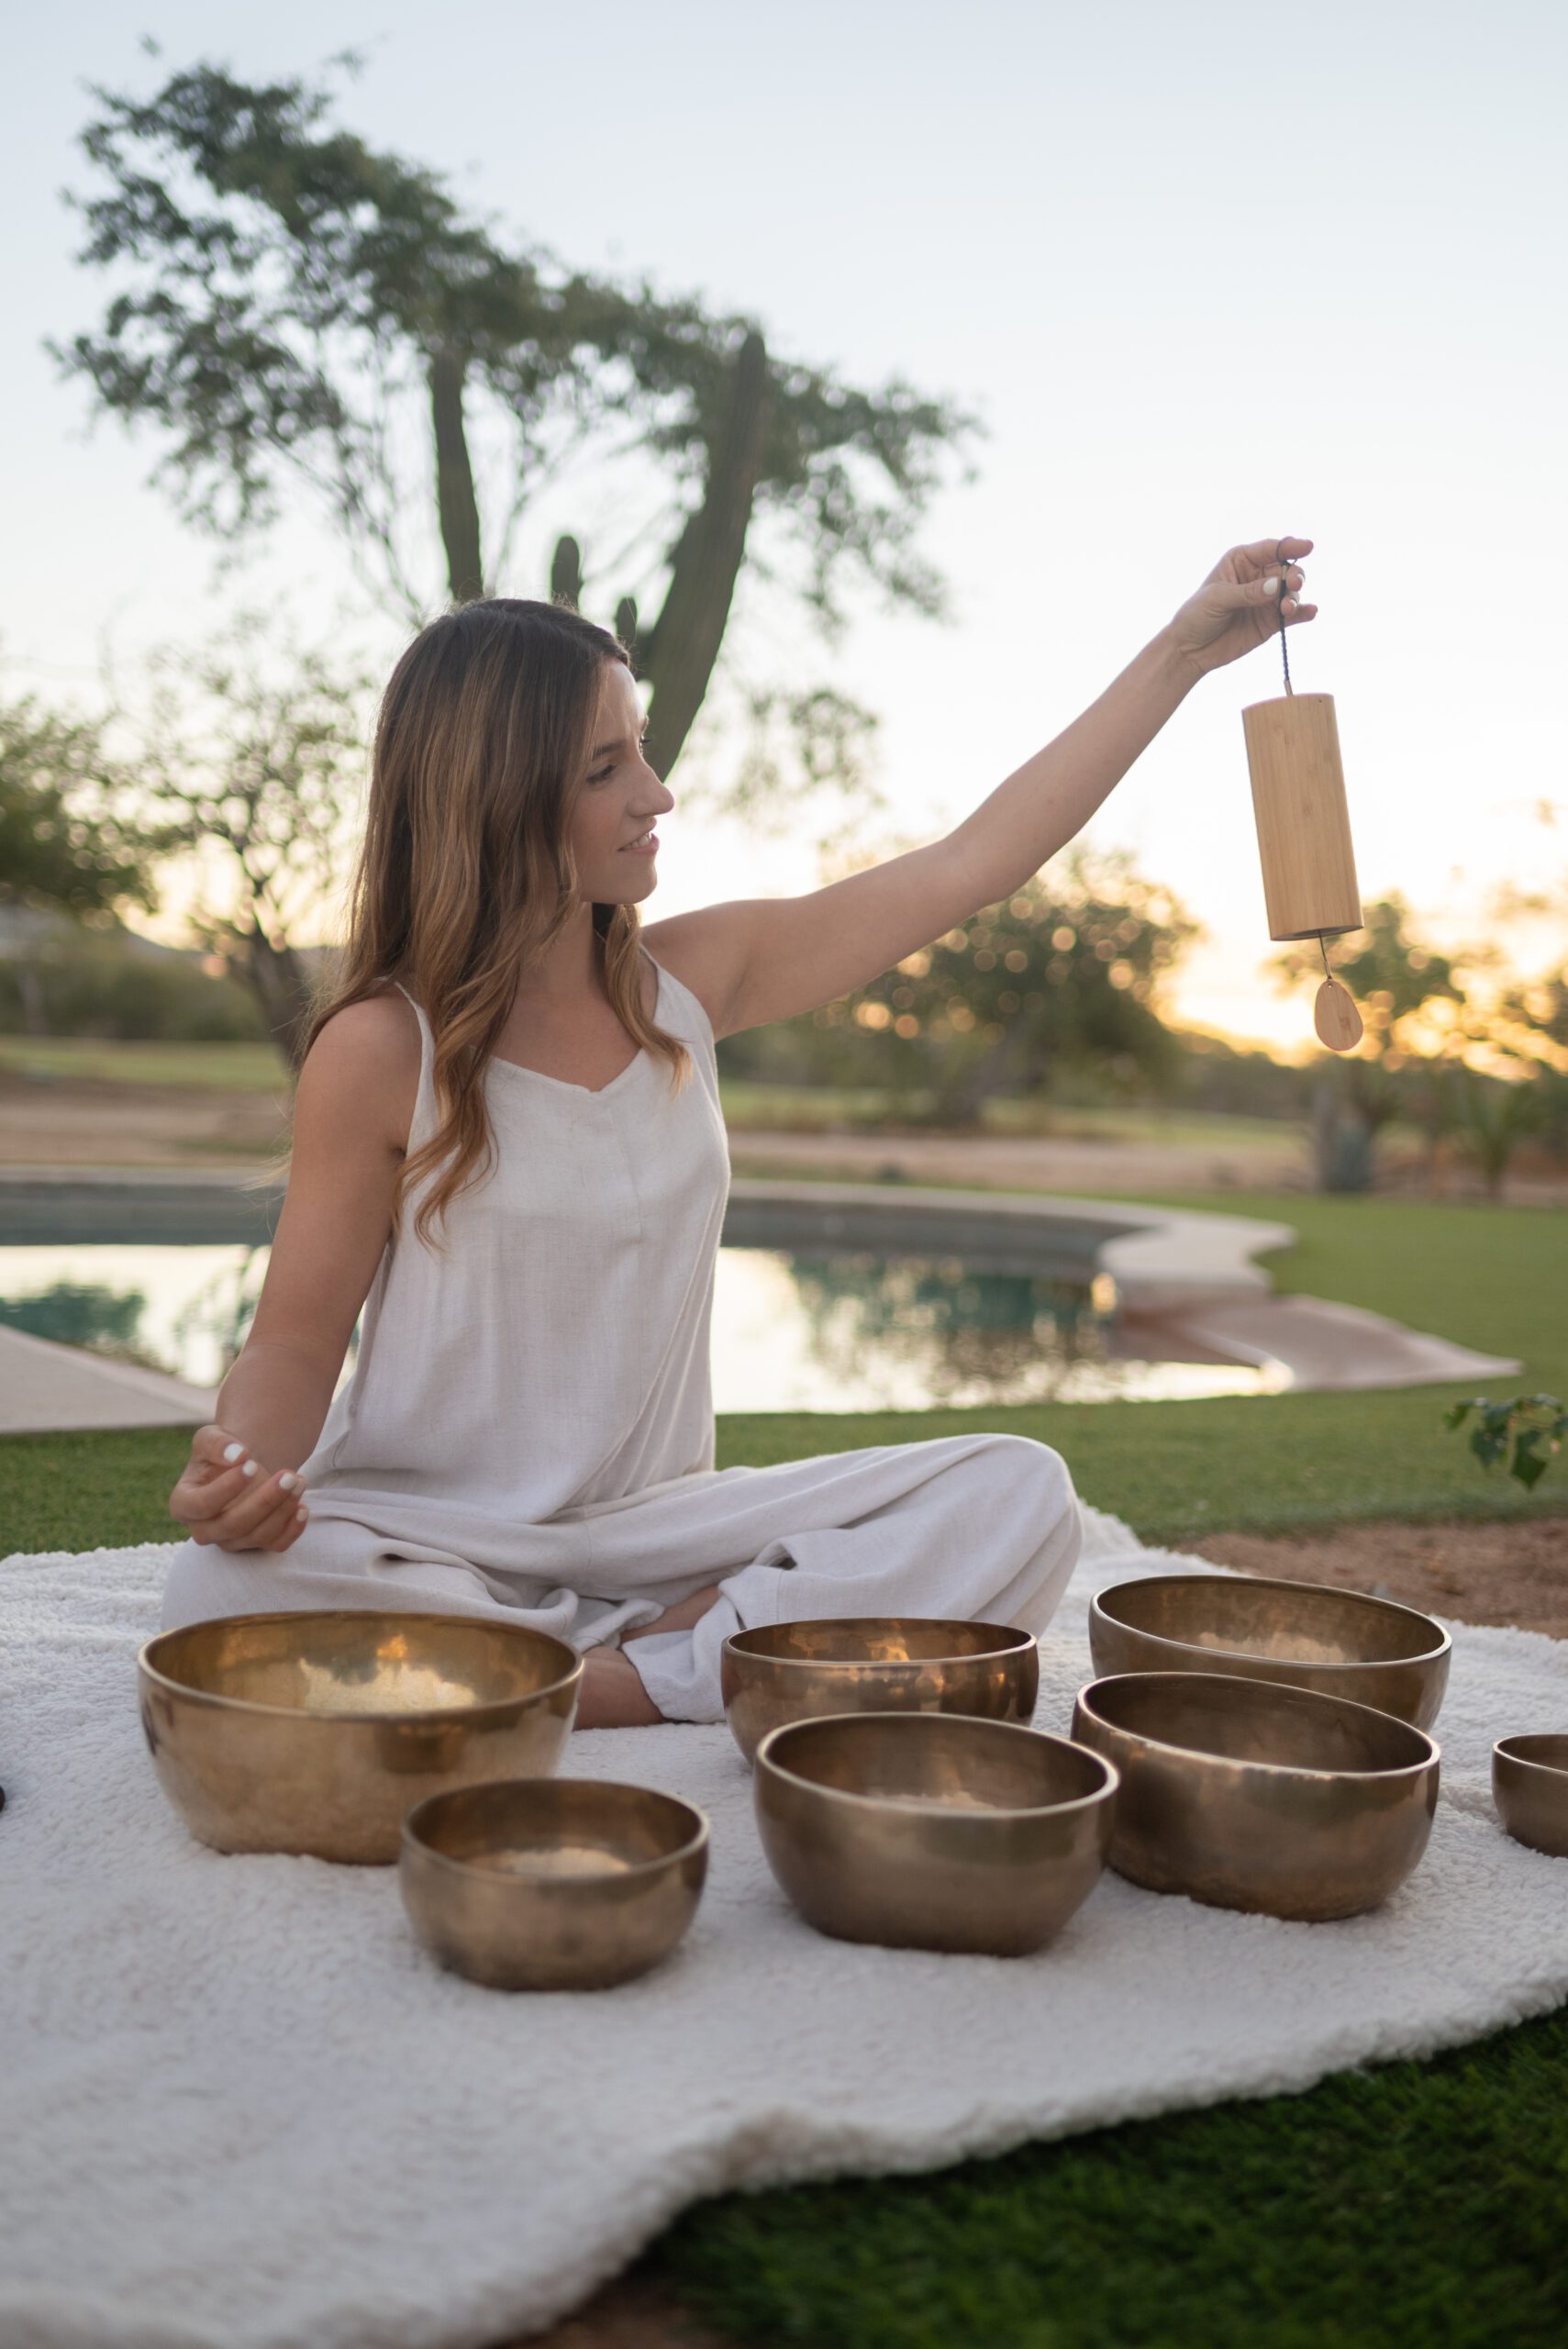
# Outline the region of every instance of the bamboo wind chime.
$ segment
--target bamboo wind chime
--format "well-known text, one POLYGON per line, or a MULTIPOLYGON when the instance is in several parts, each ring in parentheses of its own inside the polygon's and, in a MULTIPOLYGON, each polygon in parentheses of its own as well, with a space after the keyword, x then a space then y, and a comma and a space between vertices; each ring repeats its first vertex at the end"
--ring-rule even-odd
POLYGON ((1271 939, 1283 941, 1318 940, 1325 972, 1315 1003, 1315 1027, 1322 1044, 1335 1052, 1347 1052, 1360 1041, 1363 1027, 1356 1004, 1329 967, 1327 941, 1362 928, 1362 913, 1355 869, 1333 698, 1326 693, 1296 694, 1291 683, 1283 606, 1290 567, 1281 564, 1279 619, 1285 696, 1248 707, 1242 712, 1271 939))

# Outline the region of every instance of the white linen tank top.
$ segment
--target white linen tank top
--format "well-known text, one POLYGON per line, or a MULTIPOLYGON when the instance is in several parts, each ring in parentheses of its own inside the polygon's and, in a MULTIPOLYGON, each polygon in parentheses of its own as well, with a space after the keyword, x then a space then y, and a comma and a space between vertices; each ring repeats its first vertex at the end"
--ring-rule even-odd
MULTIPOLYGON (((395 1494, 518 1529, 714 1465, 709 1335, 714 1275, 730 1177, 711 1026, 697 997, 659 964, 654 1019, 686 1044, 694 1065, 678 1095, 667 1063, 644 1051, 597 1092, 495 1059, 483 1079, 495 1141, 493 1172, 448 1204, 436 1253, 414 1236, 412 1215, 432 1175, 407 1197, 365 1302, 355 1373, 332 1402, 317 1447, 302 1471, 313 1501, 337 1515, 359 1494, 395 1494)), ((408 1145, 410 1154, 437 1129, 432 1030, 417 1003, 422 1066, 408 1145)))

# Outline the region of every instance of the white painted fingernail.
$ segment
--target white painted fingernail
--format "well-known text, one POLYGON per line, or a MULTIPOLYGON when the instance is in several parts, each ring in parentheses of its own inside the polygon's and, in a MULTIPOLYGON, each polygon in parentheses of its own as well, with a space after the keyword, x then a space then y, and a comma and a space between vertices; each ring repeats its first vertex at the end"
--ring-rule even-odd
POLYGON ((307 1510, 302 1506, 295 1513, 295 1523, 302 1523, 306 1521, 307 1515, 307 1510))
POLYGON ((242 1443, 236 1442, 226 1447, 221 1456, 225 1462, 231 1463, 241 1457, 244 1450, 242 1443))
POLYGON ((1270 596, 1276 594, 1279 586, 1278 574, 1266 578, 1263 583, 1264 593, 1270 596))
POLYGON ((247 1459, 244 1464, 242 1474, 247 1477, 253 1477, 258 1472, 258 1463, 252 1459, 247 1459))
POLYGON ((285 1472, 280 1475, 278 1481, 280 1489, 286 1492, 292 1492, 297 1487, 299 1480, 296 1475, 291 1472, 285 1472))

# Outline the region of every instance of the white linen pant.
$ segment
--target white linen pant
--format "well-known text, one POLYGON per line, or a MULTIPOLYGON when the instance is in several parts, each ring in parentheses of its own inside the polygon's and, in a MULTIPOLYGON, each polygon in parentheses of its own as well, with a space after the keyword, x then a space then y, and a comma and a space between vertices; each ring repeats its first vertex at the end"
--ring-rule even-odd
POLYGON ((439 1541, 413 1525, 432 1505, 326 1488, 301 1539, 283 1555, 185 1543, 172 1560, 163 1599, 165 1627, 235 1614, 302 1609, 389 1608, 509 1618, 564 1638, 580 1649, 613 1642, 695 1591, 717 1583, 719 1598, 692 1629, 641 1636, 626 1648, 652 1701, 668 1720, 717 1720, 722 1717, 719 1664, 724 1640, 739 1628, 806 1618, 910 1614, 995 1620, 1038 1632, 1054 1613, 1079 1553, 1082 1519, 1066 1465, 1052 1449, 1020 1436, 980 1433, 841 1453, 765 1467, 702 1471, 525 1528, 464 1522, 461 1508, 440 1509, 439 1541))

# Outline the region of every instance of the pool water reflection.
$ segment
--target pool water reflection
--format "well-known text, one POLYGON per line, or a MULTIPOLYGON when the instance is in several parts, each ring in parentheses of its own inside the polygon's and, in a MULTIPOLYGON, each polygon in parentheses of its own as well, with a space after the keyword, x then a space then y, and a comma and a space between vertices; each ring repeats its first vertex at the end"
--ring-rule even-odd
MULTIPOLYGON (((1283 1382, 1281 1373, 1213 1360, 1169 1359, 1160 1329, 1119 1318, 1110 1282, 995 1269, 947 1256, 879 1256, 861 1252, 724 1247, 717 1264, 713 1319, 713 1377, 718 1411, 860 1411, 1056 1400, 1072 1402, 1268 1392, 1283 1382)), ((0 1247, 0 1321, 46 1337, 142 1361, 203 1386, 217 1386, 243 1340, 265 1276, 267 1248, 231 1244, 0 1247)))

